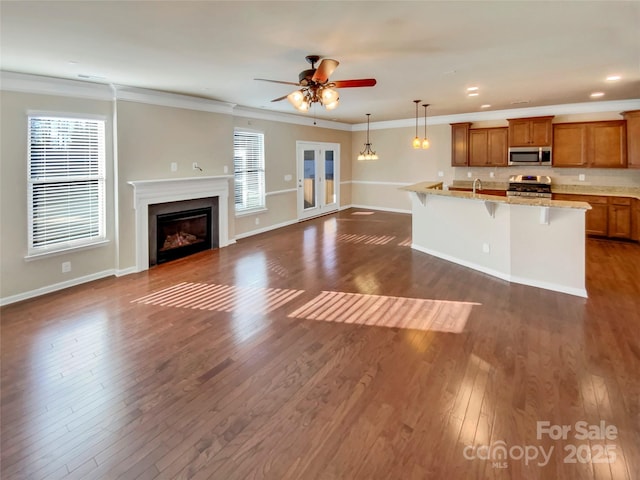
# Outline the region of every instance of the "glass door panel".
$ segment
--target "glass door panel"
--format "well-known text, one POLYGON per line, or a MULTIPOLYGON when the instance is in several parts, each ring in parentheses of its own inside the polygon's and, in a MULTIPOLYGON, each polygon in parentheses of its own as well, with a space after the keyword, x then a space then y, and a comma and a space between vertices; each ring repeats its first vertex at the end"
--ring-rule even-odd
POLYGON ((317 204, 316 185, 316 180, 318 177, 316 173, 317 168, 316 155, 315 150, 304 150, 303 153, 303 185, 304 209, 307 210, 311 208, 315 208, 317 204))

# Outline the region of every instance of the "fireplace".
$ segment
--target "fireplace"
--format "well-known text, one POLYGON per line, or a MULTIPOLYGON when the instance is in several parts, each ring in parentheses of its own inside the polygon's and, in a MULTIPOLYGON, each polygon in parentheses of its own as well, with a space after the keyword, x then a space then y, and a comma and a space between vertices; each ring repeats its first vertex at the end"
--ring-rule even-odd
MULTIPOLYGON (((212 248, 225 247, 229 244, 229 185, 234 176, 214 176, 149 180, 135 180, 127 182, 133 187, 133 201, 135 229, 135 236, 130 240, 135 255, 134 265, 130 268, 119 269, 120 274, 144 271, 149 268, 152 255, 152 243, 154 252, 157 246, 157 228, 155 218, 150 220, 150 211, 156 209, 158 204, 207 199, 217 202, 215 208, 211 202, 212 209, 212 248)), ((182 210, 201 208, 207 205, 196 204, 184 207, 182 210)), ((155 214, 174 213, 177 210, 166 210, 155 214)), ((127 255, 127 245, 123 245, 123 258, 127 255)), ((158 263, 156 257, 154 264, 158 263)))
POLYGON ((218 247, 219 240, 218 229, 218 197, 206 198, 149 205, 149 265, 151 266, 193 254, 202 251, 218 247))

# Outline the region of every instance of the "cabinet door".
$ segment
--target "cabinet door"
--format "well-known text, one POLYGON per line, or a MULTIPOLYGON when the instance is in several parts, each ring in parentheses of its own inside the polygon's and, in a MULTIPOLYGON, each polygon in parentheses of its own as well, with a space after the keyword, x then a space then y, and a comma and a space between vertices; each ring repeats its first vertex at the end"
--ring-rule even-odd
POLYGON ((553 157, 552 161, 554 167, 581 167, 586 166, 587 162, 586 154, 587 140, 587 129, 585 124, 575 123, 570 123, 566 124, 555 124, 553 128, 553 157))
POLYGON ((452 153, 451 162, 452 166, 467 166, 469 157, 468 158, 469 129, 470 123, 451 124, 452 132, 452 153))
POLYGON ((552 123, 551 118, 537 118, 531 120, 530 132, 531 136, 531 144, 537 146, 550 146, 552 143, 552 123))
POLYGON ((623 115, 626 120, 627 155, 627 168, 640 168, 640 110, 633 111, 625 112, 623 115))
POLYGON ((626 135, 624 121, 608 121, 606 122, 596 122, 589 125, 589 144, 591 152, 589 166, 599 168, 622 168, 626 167, 626 135))
POLYGON ((625 197, 609 197, 609 203, 608 234, 610 237, 630 239, 632 235, 632 199, 625 197))
POLYGON ((608 236, 608 217, 609 209, 606 203, 606 197, 604 197, 604 203, 598 203, 595 201, 588 201, 593 209, 586 211, 586 233, 594 235, 604 236, 608 236))
POLYGON ((529 119, 515 119, 513 120, 509 120, 509 128, 508 132, 509 142, 509 146, 515 147, 520 146, 530 146, 530 129, 531 125, 529 119))
POLYGON ((471 129, 469 132, 469 166, 487 166, 488 160, 488 134, 487 129, 471 129))
POLYGON ((640 241, 640 199, 634 199, 632 203, 632 240, 640 241))
POLYGON ((508 162, 508 128, 492 128, 487 130, 488 152, 487 154, 488 158, 488 164, 492 166, 507 166, 508 162))

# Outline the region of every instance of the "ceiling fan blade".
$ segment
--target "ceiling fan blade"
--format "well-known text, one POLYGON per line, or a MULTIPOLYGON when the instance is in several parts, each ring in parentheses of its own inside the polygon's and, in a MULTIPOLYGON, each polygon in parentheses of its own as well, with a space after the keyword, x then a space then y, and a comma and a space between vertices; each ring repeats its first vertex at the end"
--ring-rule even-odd
POLYGON ((299 83, 290 82, 286 81, 282 81, 266 79, 258 78, 253 79, 259 81, 264 81, 274 83, 290 85, 299 86, 299 83))
POLYGON ((341 88, 364 87, 371 87, 376 85, 376 79, 370 78, 372 79, 364 79, 344 80, 332 81, 336 88, 341 88))
POLYGON ((277 102, 283 100, 287 98, 289 94, 288 94, 286 95, 285 95, 281 97, 271 100, 271 102, 277 102))
POLYGON ((312 81, 319 83, 326 83, 330 76, 335 70, 340 63, 336 60, 325 58, 320 63, 312 77, 312 81))

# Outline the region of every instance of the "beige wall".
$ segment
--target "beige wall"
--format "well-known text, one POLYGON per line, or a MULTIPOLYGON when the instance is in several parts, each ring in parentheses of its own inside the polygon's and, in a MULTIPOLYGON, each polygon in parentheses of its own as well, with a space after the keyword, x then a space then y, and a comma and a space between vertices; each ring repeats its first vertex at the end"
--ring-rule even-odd
POLYGON ((0 142, 1 146, 0 179, 0 298, 5 298, 28 292, 46 288, 52 285, 69 283, 79 279, 86 279, 110 274, 113 267, 115 252, 113 198, 108 192, 113 192, 114 184, 111 125, 112 107, 110 102, 43 95, 27 94, 2 91, 0 95, 1 115, 0 142), (103 246, 43 257, 26 261, 28 239, 27 156, 27 111, 45 111, 51 113, 66 113, 100 115, 107 119, 106 132, 107 210, 106 221, 106 232, 109 243, 103 246), (61 262, 71 262, 71 272, 61 273, 61 262))
MULTIPOLYGON (((274 226, 294 222, 297 218, 297 192, 269 193, 296 189, 296 141, 340 143, 340 182, 348 182, 352 179, 351 162, 351 132, 311 126, 304 126, 255 118, 235 117, 234 126, 258 131, 265 133, 266 206, 268 211, 255 214, 237 217, 235 224, 236 235, 242 236, 274 226), (285 180, 285 175, 291 175, 291 180, 285 180)), ((351 205, 350 189, 341 187, 340 194, 340 205, 351 205)))
MULTIPOLYGON (((224 114, 124 101, 117 101, 117 109, 119 220, 119 251, 117 269, 121 271, 135 267, 135 211, 133 207, 133 188, 127 181, 226 175, 223 167, 228 166, 229 175, 233 173, 233 116, 224 114), (178 166, 177 172, 171 172, 171 162, 176 162, 178 166), (197 162, 203 171, 193 170, 192 162, 197 162)), ((229 212, 229 239, 234 237, 233 205, 230 201, 229 212)))
POLYGON ((434 125, 428 127, 428 135, 431 145, 427 150, 413 149, 411 143, 415 135, 415 127, 370 130, 370 141, 380 160, 375 161, 357 161, 357 154, 363 150, 367 132, 358 131, 353 133, 352 167, 353 171, 352 196, 352 205, 369 206, 385 209, 410 211, 411 207, 410 198, 405 191, 400 190, 401 186, 428 180, 435 180, 449 183, 453 181, 455 170, 450 164, 451 133, 449 125, 434 125))
MULTIPOLYGON (((415 150, 410 146, 415 133, 415 127, 402 128, 370 129, 370 138, 372 147, 379 156, 379 161, 357 161, 357 155, 363 149, 366 138, 366 131, 353 132, 352 163, 352 204, 384 209, 409 211, 411 206, 408 195, 400 189, 402 184, 408 184, 431 180, 440 181, 449 186, 455 180, 467 180, 478 178, 487 182, 492 181, 507 182, 510 175, 532 173, 551 176, 554 183, 617 186, 640 186, 640 170, 628 169, 570 169, 546 167, 496 167, 490 168, 451 167, 451 128, 449 124, 429 125, 428 130, 431 146, 427 151, 415 150), (585 182, 579 182, 578 174, 585 174, 585 182)), ((559 115, 554 118, 554 123, 585 121, 618 120, 622 118, 618 111, 588 114, 559 115)), ((472 123, 472 128, 507 126, 509 122, 505 119, 472 123)), ((418 133, 422 136, 423 131, 421 126, 418 133)))
MULTIPOLYGON (((114 102, 50 95, 28 94, 3 91, 1 95, 0 234, 0 299, 26 297, 118 272, 126 272, 135 267, 135 231, 132 188, 127 181, 225 175, 224 167, 228 167, 228 176, 233 174, 233 129, 242 127, 265 132, 267 211, 253 215, 235 217, 233 202, 229 201, 229 238, 246 236, 296 221, 296 141, 339 143, 341 151, 340 207, 354 205, 409 212, 410 198, 400 186, 426 180, 438 180, 450 185, 455 179, 467 179, 467 172, 488 181, 490 172, 494 171, 496 181, 506 180, 510 174, 521 173, 511 168, 475 169, 450 167, 451 132, 448 124, 428 126, 431 148, 425 151, 411 148, 414 127, 377 129, 370 130, 370 140, 380 159, 376 161, 358 161, 357 156, 364 146, 366 131, 353 132, 187 109, 124 101, 116 102, 117 118, 113 118, 114 102), (107 191, 113 194, 107 196, 107 236, 110 242, 105 246, 26 261, 27 245, 27 110, 96 114, 107 117, 107 191), (117 123, 117 151, 114 159, 112 128, 117 123), (72 272, 61 274, 61 262, 71 261, 72 272), (204 171, 194 171, 191 166, 196 161, 204 171), (171 172, 171 162, 178 163, 178 172, 171 172), (292 175, 292 180, 285 180, 285 175, 292 175)), ((584 172, 590 185, 640 185, 640 170, 557 169, 537 167, 536 171, 551 175, 556 183, 577 183, 577 175, 584 172)), ((619 119, 619 111, 602 114, 557 116, 555 122, 619 119)), ((507 125, 505 120, 474 123, 476 127, 507 125)))

